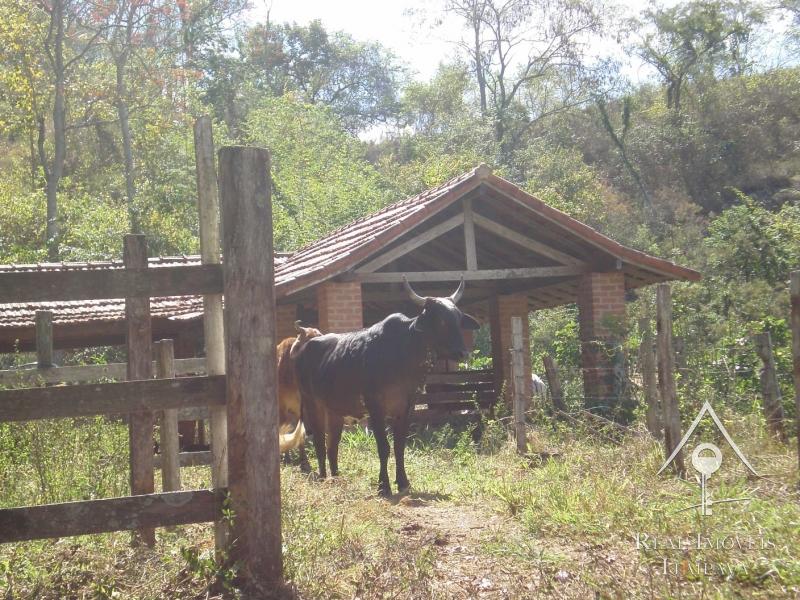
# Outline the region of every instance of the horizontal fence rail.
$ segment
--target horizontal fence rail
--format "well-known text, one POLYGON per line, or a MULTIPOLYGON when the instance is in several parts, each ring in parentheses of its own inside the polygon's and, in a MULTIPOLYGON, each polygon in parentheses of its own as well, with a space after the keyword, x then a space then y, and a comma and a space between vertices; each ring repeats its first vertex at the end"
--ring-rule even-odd
MULTIPOLYGON (((44 384, 61 383, 82 383, 106 379, 126 380, 127 376, 127 363, 112 363, 103 365, 88 365, 41 368, 27 368, 0 370, 0 385, 46 383, 44 384)), ((200 375, 205 374, 206 370, 205 358, 188 358, 186 359, 174 359, 176 376, 181 376, 193 374, 200 375)), ((153 364, 153 373, 156 369, 155 362, 153 364)))
POLYGON ((112 383, 18 389, 0 391, 0 422, 23 421, 31 420, 145 412, 174 408, 226 405, 225 375, 210 376, 203 376, 174 379, 157 379, 112 383))
POLYGON ((71 301, 142 297, 197 295, 223 293, 223 278, 221 265, 180 265, 165 267, 155 267, 135 270, 122 268, 106 270, 66 271, 13 271, 0 273, 0 304, 57 301, 71 301))
MULTIPOLYGON (((194 451, 192 452, 182 452, 178 453, 179 465, 181 467, 205 466, 211 464, 211 451, 194 451)), ((163 458, 161 454, 154 455, 154 467, 159 468, 163 468, 163 458)))
POLYGON ((0 543, 91 534, 215 521, 221 513, 222 502, 226 489, 214 490, 199 490, 150 494, 115 498, 3 509, 0 509, 0 543))

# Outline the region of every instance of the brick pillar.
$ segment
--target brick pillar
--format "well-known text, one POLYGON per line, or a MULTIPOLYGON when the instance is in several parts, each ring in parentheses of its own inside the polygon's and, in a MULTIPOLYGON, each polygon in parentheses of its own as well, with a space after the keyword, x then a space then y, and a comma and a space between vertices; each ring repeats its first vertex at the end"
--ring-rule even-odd
POLYGON ((583 276, 578 291, 578 298, 582 369, 584 381, 584 405, 586 409, 621 423, 630 422, 633 407, 629 398, 624 398, 625 364, 621 345, 625 336, 625 286, 624 273, 616 271, 605 273, 590 273, 583 276))
POLYGON ((317 287, 317 298, 319 329, 324 333, 340 333, 357 330, 363 327, 363 311, 361 286, 359 282, 327 282, 317 287))
POLYGON ((527 388, 526 396, 530 397, 532 393, 530 343, 528 323, 528 301, 526 296, 521 294, 497 296, 490 301, 490 319, 493 365, 495 370, 495 383, 497 391, 504 389, 504 401, 511 403, 511 357, 510 350, 512 346, 511 329, 511 317, 518 316, 523 319, 524 376, 527 388))
POLYGON ((297 336, 294 323, 297 318, 297 306, 294 304, 287 304, 276 306, 276 337, 279 342, 288 337, 292 337, 297 336))

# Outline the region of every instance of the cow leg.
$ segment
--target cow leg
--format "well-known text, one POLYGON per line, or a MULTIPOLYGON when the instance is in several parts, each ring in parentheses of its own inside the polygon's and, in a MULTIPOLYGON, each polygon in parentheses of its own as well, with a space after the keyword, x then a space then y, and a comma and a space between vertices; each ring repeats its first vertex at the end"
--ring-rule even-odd
POLYGON ((380 463, 380 469, 378 491, 378 495, 384 497, 389 497, 391 494, 391 487, 388 474, 388 461, 390 449, 386 431, 386 425, 383 415, 371 415, 370 422, 376 440, 380 463))
POLYGON ((301 472, 306 473, 311 473, 311 467, 309 462, 307 453, 305 447, 305 443, 301 444, 298 450, 300 464, 300 468, 301 472))
POLYGON ((404 454, 409 426, 409 418, 407 414, 394 420, 393 427, 393 437, 396 466, 396 482, 399 493, 405 492, 411 487, 406 474, 404 460, 404 454))
POLYGON ((325 425, 326 417, 326 409, 316 402, 312 403, 311 410, 304 411, 304 417, 308 426, 310 426, 312 434, 314 446, 317 457, 319 469, 319 476, 323 479, 327 476, 325 463, 326 457, 326 448, 325 435, 326 429, 325 425))
POLYGON ((338 449, 344 424, 344 418, 337 415, 333 415, 329 413, 327 419, 327 428, 328 444, 327 455, 331 473, 332 476, 338 476, 339 472, 338 467, 338 449))

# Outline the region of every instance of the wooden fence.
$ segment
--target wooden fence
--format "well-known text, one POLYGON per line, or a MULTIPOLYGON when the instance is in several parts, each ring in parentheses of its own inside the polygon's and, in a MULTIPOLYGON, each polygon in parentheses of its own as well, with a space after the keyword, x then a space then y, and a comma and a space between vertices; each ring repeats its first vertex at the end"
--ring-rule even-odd
MULTIPOLYGON (((282 578, 277 393, 275 365, 275 319, 272 234, 268 153, 258 148, 223 148, 220 153, 220 190, 225 264, 219 265, 219 245, 207 251, 217 257, 203 265, 148 268, 144 235, 128 235, 124 241, 124 269, 107 271, 48 271, 0 273, 0 303, 10 303, 125 298, 128 361, 124 368, 128 381, 0 390, 0 422, 116 414, 129 415, 131 497, 0 509, 0 543, 125 530, 137 530, 136 539, 152 545, 155 541, 154 528, 201 522, 215 522, 217 548, 239 563, 243 586, 264 590, 278 583, 282 578), (224 359, 225 373, 173 378, 163 355, 154 370, 150 321, 150 296, 201 295, 217 297, 224 293, 226 301, 224 348, 221 335, 211 341, 221 347, 208 349, 224 359), (212 454, 223 458, 212 463, 213 489, 154 493, 153 433, 155 416, 167 411, 204 407, 212 413, 212 454), (223 498, 228 497, 235 519, 229 536, 222 518, 223 498)), ((122 365, 50 368, 40 354, 40 367, 32 377, 59 382, 122 375, 122 365)), ((197 370, 197 361, 174 361, 174 371, 197 370)), ((201 208, 201 213, 214 214, 216 206, 201 208)), ((28 377, 23 371, 1 377, 28 377)))

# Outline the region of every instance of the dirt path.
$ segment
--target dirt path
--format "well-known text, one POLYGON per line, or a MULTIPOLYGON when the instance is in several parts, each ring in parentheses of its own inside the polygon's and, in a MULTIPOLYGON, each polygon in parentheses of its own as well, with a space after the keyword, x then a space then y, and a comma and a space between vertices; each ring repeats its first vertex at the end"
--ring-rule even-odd
POLYGON ((507 519, 469 506, 455 505, 447 502, 425 501, 408 496, 402 499, 392 510, 401 523, 400 533, 422 545, 430 546, 435 554, 431 596, 445 598, 520 598, 534 596, 538 577, 535 573, 523 572, 506 556, 488 551, 486 544, 511 534, 515 524, 507 519))

